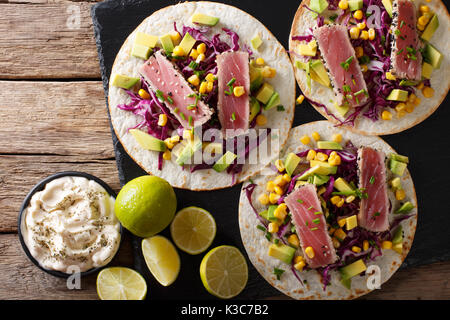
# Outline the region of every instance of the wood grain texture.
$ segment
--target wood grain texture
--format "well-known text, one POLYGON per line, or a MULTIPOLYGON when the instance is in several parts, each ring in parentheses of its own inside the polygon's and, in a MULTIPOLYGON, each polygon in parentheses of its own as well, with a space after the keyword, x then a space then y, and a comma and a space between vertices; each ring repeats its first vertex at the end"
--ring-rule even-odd
POLYGON ((15 3, 0 3, 0 79, 26 79, 101 78, 90 13, 91 3, 86 2, 52 1, 31 0, 32 4, 12 2, 15 3))

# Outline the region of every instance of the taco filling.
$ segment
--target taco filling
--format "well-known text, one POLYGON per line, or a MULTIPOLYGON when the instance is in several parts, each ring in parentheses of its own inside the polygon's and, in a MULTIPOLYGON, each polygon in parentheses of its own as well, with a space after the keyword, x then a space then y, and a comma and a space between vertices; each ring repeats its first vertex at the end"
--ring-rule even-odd
POLYGON ((260 134, 256 137, 247 135, 249 128, 264 127, 267 122, 265 113, 286 111, 280 102, 280 96, 269 82, 276 76, 276 70, 265 63, 264 59, 255 55, 251 49, 262 45, 262 40, 257 36, 249 44, 240 44, 239 35, 232 30, 222 28, 218 34, 213 27, 219 22, 219 18, 197 13, 190 18, 195 27, 183 26, 180 31, 174 21, 174 30, 168 35, 151 35, 140 32, 136 32, 131 56, 143 60, 139 70, 140 79, 118 74, 112 75, 112 85, 124 89, 131 99, 130 103, 117 105, 117 108, 131 112, 141 118, 141 122, 128 130, 143 149, 159 152, 159 170, 162 170, 163 160, 171 160, 173 155, 176 163, 181 166, 190 165, 191 172, 199 170, 213 169, 219 172, 226 172, 234 176, 240 172, 250 151, 258 146, 266 138, 270 128, 264 134, 260 134), (197 129, 202 132, 215 128, 222 135, 202 142, 203 137, 197 136, 197 129), (214 161, 193 163, 194 154, 207 154, 214 161), (245 136, 245 148, 238 149, 236 140, 240 136, 245 136))
MULTIPOLYGON (((343 144, 341 134, 335 134, 332 141, 321 140, 318 132, 311 133, 318 146, 298 153, 290 153, 275 162, 277 172, 274 179, 265 182, 264 191, 260 194, 252 195, 258 185, 251 183, 244 188, 248 200, 258 219, 257 227, 270 243, 266 258, 280 260, 288 267, 303 286, 301 278, 303 272, 317 271, 321 276, 324 291, 331 282, 331 271, 339 271, 341 285, 351 289, 351 278, 365 273, 369 261, 373 261, 391 249, 402 256, 403 235, 401 221, 413 217, 413 200, 408 198, 402 186, 402 179, 409 161, 407 157, 392 153, 386 157, 384 153, 369 147, 356 148, 350 139, 343 144), (256 211, 252 198, 256 200, 267 209, 260 212, 256 211)), ((310 136, 303 136, 300 141, 306 145, 310 145, 310 136)))
POLYGON ((303 3, 303 15, 311 15, 315 22, 304 34, 293 34, 291 52, 297 69, 305 71, 307 91, 311 90, 311 86, 323 86, 334 91, 335 99, 326 105, 315 101, 313 97, 307 95, 307 100, 318 108, 322 109, 340 125, 354 126, 357 117, 364 117, 374 121, 399 119, 412 112, 422 103, 417 94, 420 90, 425 98, 433 98, 434 92, 430 80, 433 70, 439 69, 444 55, 429 42, 439 26, 438 16, 426 5, 417 5, 411 0, 328 0, 310 0, 307 4, 303 3))

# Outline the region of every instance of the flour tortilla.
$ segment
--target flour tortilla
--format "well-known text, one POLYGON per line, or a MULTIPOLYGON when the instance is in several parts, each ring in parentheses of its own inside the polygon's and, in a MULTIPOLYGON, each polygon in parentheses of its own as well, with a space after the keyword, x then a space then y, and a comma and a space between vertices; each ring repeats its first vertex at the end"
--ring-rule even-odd
MULTIPOLYGON (((398 119, 395 112, 391 121, 380 120, 375 122, 367 118, 360 116, 357 119, 354 126, 345 126, 346 129, 366 135, 384 135, 398 133, 410 128, 420 123, 430 116, 436 110, 446 97, 450 87, 450 55, 450 43, 445 35, 450 34, 450 16, 444 4, 440 0, 436 0, 426 4, 438 15, 440 25, 436 33, 431 39, 430 43, 438 49, 444 56, 440 69, 434 70, 431 79, 431 85, 435 92, 433 98, 425 98, 418 89, 416 94, 422 101, 420 105, 411 113, 407 113, 404 117, 398 119)), ((335 98, 332 90, 321 85, 314 81, 311 81, 311 89, 307 88, 306 72, 295 67, 295 75, 297 82, 305 96, 318 103, 325 105, 329 111, 340 120, 345 119, 336 111, 332 102, 335 98)), ((304 7, 309 6, 310 0, 304 0, 299 7, 297 11, 292 25, 289 43, 289 50, 292 52, 299 41, 292 41, 292 36, 305 35, 307 30, 316 26, 316 19, 313 19, 310 11, 304 7)), ((324 109, 313 105, 315 109, 331 122, 338 124, 339 122, 331 116, 327 115, 324 109)), ((327 12, 331 15, 337 12, 325 10, 324 14, 328 16, 327 12)), ((296 59, 295 55, 291 54, 291 59, 294 64, 296 59)), ((416 6, 423 3, 416 1, 416 6)))
MULTIPOLYGON (((307 281, 304 288, 290 270, 290 266, 272 257, 267 254, 270 243, 264 236, 263 232, 255 227, 260 224, 247 199, 245 190, 241 190, 239 207, 239 223, 242 240, 250 260, 261 275, 273 286, 285 294, 295 299, 353 299, 370 292, 366 285, 367 275, 363 277, 356 276, 352 278, 351 290, 344 287, 340 282, 341 278, 337 270, 331 272, 331 283, 324 292, 321 277, 317 271, 312 270, 299 273, 300 278, 307 281), (279 281, 273 273, 275 267, 286 270, 279 281)), ((303 145, 299 140, 305 134, 310 136, 312 132, 317 131, 323 140, 331 140, 333 134, 338 133, 342 134, 344 143, 349 140, 357 147, 371 147, 384 152, 388 154, 395 151, 379 137, 359 135, 343 129, 334 127, 329 121, 318 121, 299 126, 291 129, 288 140, 282 154, 284 156, 291 152, 297 153, 313 147, 303 145)), ((381 283, 386 282, 400 266, 406 257, 412 245, 417 223, 417 200, 413 183, 410 173, 407 170, 402 178, 402 185, 406 193, 406 199, 415 205, 415 209, 409 213, 415 215, 401 222, 404 234, 403 251, 402 256, 392 250, 383 250, 383 255, 374 261, 367 264, 367 266, 374 264, 379 266, 381 270, 381 283)), ((260 194, 265 191, 265 184, 270 180, 274 180, 276 174, 267 171, 265 176, 261 174, 252 179, 257 186, 252 195, 252 202, 258 212, 264 211, 263 207, 257 199, 260 194)), ((394 210, 398 208, 399 204, 392 191, 388 191, 394 210)), ((391 223, 395 215, 391 213, 389 218, 391 223)))
MULTIPOLYGON (((264 58, 266 64, 276 69, 277 73, 275 78, 267 80, 281 96, 281 104, 285 107, 285 112, 278 112, 276 108, 263 113, 268 117, 268 123, 263 127, 280 129, 281 133, 287 133, 292 125, 295 103, 295 82, 293 69, 286 51, 268 29, 252 16, 232 6, 211 2, 186 2, 164 8, 154 13, 143 21, 129 36, 118 53, 112 69, 112 75, 116 73, 139 78, 138 69, 145 61, 131 56, 131 50, 135 36, 138 31, 153 35, 161 36, 173 31, 173 23, 176 22, 179 30, 185 25, 195 27, 191 22, 191 16, 197 12, 221 18, 219 23, 210 30, 210 37, 220 32, 222 41, 228 41, 228 37, 221 28, 229 28, 239 34, 241 50, 245 50, 244 44, 250 47, 250 40, 258 34, 263 42, 259 50, 253 50, 255 56, 264 58)), ((146 171, 150 174, 156 175, 168 181, 174 187, 193 190, 211 190, 229 187, 233 185, 232 176, 226 172, 218 173, 212 169, 197 171, 191 174, 189 168, 184 169, 175 163, 175 157, 170 161, 164 161, 162 172, 158 170, 158 153, 142 149, 127 130, 142 121, 130 112, 118 109, 116 105, 130 102, 130 99, 123 89, 109 85, 109 108, 114 131, 129 155, 146 171)), ((236 176, 235 184, 243 181, 254 175, 270 162, 271 158, 265 157, 256 165, 244 165, 243 171, 236 176)), ((281 134, 279 146, 271 153, 277 155, 286 141, 287 135, 281 134)))

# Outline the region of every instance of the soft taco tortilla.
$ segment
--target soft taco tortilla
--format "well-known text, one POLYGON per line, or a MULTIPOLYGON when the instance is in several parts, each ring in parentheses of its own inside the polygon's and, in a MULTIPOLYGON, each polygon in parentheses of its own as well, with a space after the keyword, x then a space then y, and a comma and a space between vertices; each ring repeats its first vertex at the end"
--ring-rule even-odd
MULTIPOLYGON (((217 34, 221 34, 221 39, 231 44, 223 30, 225 28, 235 32, 239 37, 239 44, 242 51, 251 50, 254 57, 262 57, 267 65, 276 69, 276 77, 267 80, 280 95, 280 104, 284 107, 282 112, 276 108, 262 112, 267 116, 267 124, 255 128, 264 128, 279 129, 281 134, 278 146, 273 150, 273 154, 277 154, 287 139, 286 133, 290 129, 293 120, 295 100, 295 82, 293 74, 293 69, 286 51, 269 30, 254 17, 232 6, 211 2, 186 2, 164 8, 154 13, 143 21, 130 35, 121 48, 117 56, 112 69, 112 75, 121 74, 133 77, 139 77, 138 71, 145 61, 131 56, 132 47, 137 32, 143 32, 150 35, 162 36, 174 31, 175 22, 179 31, 185 26, 201 28, 191 22, 191 18, 194 13, 200 13, 220 18, 219 23, 208 31, 206 35, 210 39, 217 34), (262 41, 262 45, 256 51, 251 45, 251 40, 258 35, 262 41)), ((247 179, 257 173, 271 161, 270 157, 263 158, 255 165, 245 164, 241 172, 234 176, 225 172, 218 173, 212 169, 191 171, 189 166, 182 167, 176 164, 173 156, 171 161, 164 161, 162 170, 158 170, 158 152, 143 150, 128 130, 141 122, 142 118, 137 116, 130 112, 119 109, 117 105, 130 103, 130 97, 123 89, 112 86, 110 80, 109 91, 109 108, 113 127, 116 134, 128 154, 147 172, 165 179, 174 187, 193 190, 211 190, 229 187, 247 179)))
MULTIPOLYGON (((296 273, 303 283, 296 277, 293 271, 293 266, 268 255, 269 246, 278 238, 274 233, 270 243, 265 236, 266 231, 262 228, 262 223, 255 212, 261 212, 268 209, 259 202, 259 196, 266 191, 267 181, 274 181, 278 174, 269 169, 252 179, 252 183, 244 185, 241 192, 239 208, 239 223, 242 240, 250 260, 261 275, 273 286, 285 294, 295 299, 353 299, 370 292, 366 284, 369 275, 351 277, 351 289, 346 288, 341 282, 341 275, 337 269, 333 269, 329 272, 330 280, 325 289, 322 280, 322 274, 316 269, 304 270, 296 273), (284 270, 279 280, 274 273, 275 268, 284 270), (247 199, 250 195, 251 202, 247 199)), ((356 148, 367 147, 383 152, 387 155, 396 152, 379 137, 358 135, 342 128, 337 128, 327 121, 318 121, 299 126, 291 129, 288 140, 279 159, 282 159, 289 153, 300 153, 312 148, 316 148, 314 140, 308 145, 301 144, 300 139, 305 135, 311 136, 313 132, 319 133, 322 140, 332 140, 332 134, 342 134, 342 146, 349 140, 356 148)), ((382 249, 382 255, 369 262, 365 262, 367 267, 374 265, 379 266, 381 271, 381 284, 387 281, 401 265, 410 250, 415 232, 417 221, 417 201, 413 182, 409 173, 406 169, 401 179, 401 183, 406 196, 403 202, 410 201, 415 207, 408 214, 409 218, 401 220, 400 224, 403 230, 403 247, 400 254, 393 250, 382 249)), ((400 205, 391 189, 387 185, 390 204, 388 217, 393 231, 396 227, 391 224, 402 215, 393 213, 400 205)), ((301 248, 296 249, 296 255, 305 255, 301 248)), ((387 178, 389 182, 395 177, 390 173, 387 178)), ((343 230, 347 233, 352 232, 346 230, 344 225, 343 230)))
MULTIPOLYGON (((418 124, 430 116, 444 100, 450 87, 450 79, 447 75, 450 71, 450 43, 444 35, 450 33, 450 16, 444 4, 440 1, 427 2, 423 1, 414 1, 416 7, 426 4, 436 14, 439 20, 439 27, 429 42, 444 56, 440 69, 433 70, 430 81, 434 92, 434 96, 426 99, 420 90, 415 90, 415 94, 421 101, 419 105, 415 107, 413 112, 403 112, 404 115, 399 118, 395 109, 387 108, 380 110, 389 110, 392 114, 392 121, 381 120, 381 111, 378 112, 378 122, 361 115, 368 109, 366 107, 356 118, 353 125, 349 124, 344 125, 345 128, 366 135, 386 135, 401 132, 418 124)), ((337 111, 334 102, 336 98, 332 89, 324 86, 315 81, 311 81, 311 87, 308 89, 306 71, 295 67, 295 75, 297 82, 305 96, 310 99, 313 107, 327 119, 337 125, 348 119, 353 110, 352 107, 344 117, 337 111)), ((297 11, 291 28, 289 48, 291 55, 291 59, 295 66, 296 62, 300 57, 295 52, 296 46, 304 41, 293 40, 292 37, 310 34, 310 29, 317 29, 317 20, 307 8, 311 5, 311 0, 303 0, 297 11)), ((342 9, 330 10, 331 6, 321 14, 326 19, 332 16, 338 16, 334 23, 341 23, 346 18, 341 18, 342 9)), ((375 2, 383 11, 384 8, 380 1, 375 2)), ((327 1, 336 5, 338 1, 327 1)))

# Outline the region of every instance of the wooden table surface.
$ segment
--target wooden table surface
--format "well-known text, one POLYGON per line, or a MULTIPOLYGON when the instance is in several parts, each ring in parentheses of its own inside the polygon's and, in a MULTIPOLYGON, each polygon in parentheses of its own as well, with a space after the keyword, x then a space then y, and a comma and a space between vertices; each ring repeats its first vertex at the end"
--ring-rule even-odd
MULTIPOLYGON (((75 170, 87 172, 103 179, 116 190, 120 188, 107 115, 90 14, 92 2, 84 1, 69 2, 58 0, 0 0, 0 215, 0 299, 97 299, 95 288, 95 274, 82 280, 82 290, 67 290, 65 281, 46 274, 31 263, 22 251, 17 234, 17 216, 22 200, 30 189, 42 178, 59 171, 75 170), (79 12, 79 19, 72 14, 79 12)), ((399 271, 381 289, 366 295, 365 299, 450 299, 450 262, 446 262, 399 271)), ((133 263, 130 240, 126 238, 113 264, 132 267, 133 263)))

